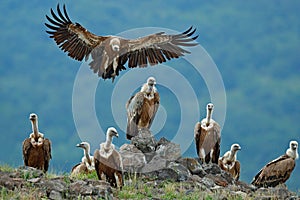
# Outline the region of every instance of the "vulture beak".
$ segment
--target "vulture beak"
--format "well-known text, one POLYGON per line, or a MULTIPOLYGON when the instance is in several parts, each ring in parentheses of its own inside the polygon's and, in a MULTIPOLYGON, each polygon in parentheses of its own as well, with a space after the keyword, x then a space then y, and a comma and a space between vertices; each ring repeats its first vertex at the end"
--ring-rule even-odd
POLYGON ((77 144, 76 147, 82 147, 84 146, 80 143, 81 144, 77 144))

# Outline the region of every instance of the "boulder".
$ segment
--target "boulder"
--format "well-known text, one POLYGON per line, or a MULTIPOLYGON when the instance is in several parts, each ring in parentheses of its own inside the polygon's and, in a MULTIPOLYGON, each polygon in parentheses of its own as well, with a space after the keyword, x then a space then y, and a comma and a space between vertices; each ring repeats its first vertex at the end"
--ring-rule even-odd
POLYGON ((150 162, 145 165, 141 170, 141 173, 147 173, 160 170, 167 167, 167 160, 163 158, 159 155, 157 155, 153 157, 150 162))
POLYGON ((141 130, 140 128, 138 135, 132 138, 131 139, 131 144, 135 145, 136 147, 144 153, 148 153, 155 152, 156 146, 157 146, 157 142, 155 138, 152 134, 150 130, 146 128, 142 128, 141 130))
POLYGON ((125 144, 120 147, 120 153, 122 158, 123 166, 124 171, 131 172, 138 172, 146 163, 146 158, 142 151, 138 149, 135 145, 131 144, 125 144))
POLYGON ((168 168, 172 169, 176 172, 177 176, 177 180, 175 181, 184 181, 188 180, 191 176, 191 174, 189 170, 184 166, 178 163, 174 162, 170 162, 167 167, 168 168))
POLYGON ((204 164, 202 165, 203 169, 207 174, 211 174, 215 175, 217 174, 221 174, 221 170, 219 166, 218 165, 214 163, 209 163, 211 164, 204 164))
POLYGON ((204 170, 201 165, 198 161, 197 159, 193 158, 180 158, 175 162, 177 162, 186 167, 191 173, 191 174, 201 176, 199 177, 203 177, 207 174, 204 170))
POLYGON ((179 158, 181 157, 181 152, 180 145, 169 141, 165 138, 161 138, 158 143, 158 145, 156 149, 156 154, 160 155, 163 159, 164 158, 169 161, 175 161, 179 158))

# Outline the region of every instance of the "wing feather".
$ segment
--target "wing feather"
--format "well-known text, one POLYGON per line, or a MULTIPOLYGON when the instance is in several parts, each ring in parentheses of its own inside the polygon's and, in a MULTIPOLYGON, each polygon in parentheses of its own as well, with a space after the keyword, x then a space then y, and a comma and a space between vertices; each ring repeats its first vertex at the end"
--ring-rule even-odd
POLYGON ((51 8, 50 10, 52 18, 46 15, 46 19, 48 20, 50 24, 45 23, 46 27, 50 29, 46 31, 50 36, 50 38, 53 38, 57 44, 64 52, 68 52, 68 56, 80 61, 85 57, 89 55, 94 48, 107 38, 107 37, 98 36, 88 31, 82 26, 78 23, 73 23, 70 19, 68 15, 64 4, 63 7, 63 14, 60 9, 59 4, 57 4, 57 15, 51 8))
POLYGON ((237 159, 234 164, 234 170, 233 168, 234 172, 232 173, 236 181, 238 181, 240 176, 240 163, 237 159))
POLYGON ((51 150, 51 141, 48 139, 44 139, 43 147, 44 153, 44 171, 48 171, 49 164, 51 157, 52 159, 51 150))
MULTIPOLYGON (((166 34, 163 32, 157 33, 140 38, 131 40, 128 40, 128 54, 133 55, 137 54, 135 53, 142 54, 141 56, 146 56, 148 60, 150 65, 155 65, 159 63, 166 62, 166 60, 170 60, 172 58, 177 58, 184 55, 186 53, 190 53, 190 52, 180 47, 189 47, 197 45, 194 41, 197 39, 198 35, 193 37, 192 36, 195 32, 197 30, 192 28, 194 27, 190 27, 187 31, 179 34, 171 35, 166 34), (145 49, 145 55, 143 49, 145 49)), ((139 62, 133 62, 129 63, 131 68, 135 67, 139 67, 143 66, 144 68, 145 63, 139 62)), ((132 57, 133 60, 136 57, 132 57)))
POLYGON ((160 101, 160 97, 158 92, 156 92, 155 91, 154 96, 153 102, 154 102, 152 106, 153 106, 153 111, 149 122, 148 129, 150 128, 153 122, 156 115, 157 111, 159 107, 160 101))
POLYGON ((137 93, 129 99, 126 105, 127 113, 127 128, 126 135, 127 139, 130 139, 138 134, 138 124, 141 117, 141 113, 144 100, 144 94, 141 92, 139 92, 137 93))
POLYGON ((22 145, 23 155, 24 165, 27 166, 28 166, 29 153, 29 149, 33 147, 32 146, 30 142, 30 138, 28 138, 24 140, 22 145))
POLYGON ((198 121, 195 125, 194 132, 194 136, 196 147, 196 151, 198 156, 200 155, 199 152, 200 147, 200 143, 201 127, 201 123, 199 122, 198 121))
POLYGON ((290 176, 295 166, 295 162, 294 159, 290 158, 286 155, 283 155, 278 158, 270 162, 263 167, 256 175, 251 183, 259 187, 274 187, 279 184, 283 183, 287 182, 286 181, 290 176))

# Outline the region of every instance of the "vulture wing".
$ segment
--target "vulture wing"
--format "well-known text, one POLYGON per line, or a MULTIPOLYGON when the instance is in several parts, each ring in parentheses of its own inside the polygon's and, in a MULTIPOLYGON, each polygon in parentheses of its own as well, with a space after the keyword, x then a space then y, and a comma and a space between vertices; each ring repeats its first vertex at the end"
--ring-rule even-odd
POLYGON ((48 171, 49 164, 51 157, 52 159, 51 150, 51 143, 49 139, 44 139, 43 147, 44 153, 44 171, 48 171))
POLYGON ((234 171, 230 173, 233 174, 233 178, 234 177, 236 181, 238 181, 240 176, 240 163, 237 159, 234 164, 234 166, 232 170, 234 171))
POLYGON ((29 153, 29 149, 32 148, 31 141, 30 143, 30 138, 28 138, 24 140, 22 146, 23 155, 24 165, 27 166, 28 166, 29 153))
POLYGON ((126 135, 127 139, 130 139, 138 134, 138 126, 142 113, 142 109, 144 102, 144 94, 143 92, 139 92, 130 98, 126 105, 127 113, 127 130, 126 135))
POLYGON ((219 155, 220 157, 220 143, 221 141, 220 128, 219 124, 217 122, 213 121, 214 125, 214 140, 213 142, 215 143, 213 155, 212 160, 213 163, 218 163, 219 155))
POLYGON ((95 166, 95 170, 97 174, 99 180, 101 180, 100 167, 99 169, 100 163, 100 153, 99 149, 96 149, 94 152, 94 158, 95 166))
POLYGON ((180 47, 186 46, 190 46, 189 47, 198 45, 192 42, 197 39, 198 35, 192 37, 196 30, 191 27, 183 33, 171 35, 163 32, 153 34, 140 38, 129 40, 125 43, 123 48, 127 49, 126 57, 128 58, 128 67, 132 68, 137 67, 145 67, 149 64, 154 65, 165 62, 174 58, 178 58, 186 53, 190 53, 190 52, 180 47))
POLYGON ((259 187, 274 187, 279 184, 284 183, 290 176, 295 166, 295 160, 291 158, 286 155, 284 155, 270 162, 260 170, 251 183, 259 187))
POLYGON ((196 147, 197 154, 199 157, 200 144, 201 128, 201 123, 199 122, 198 121, 195 125, 194 132, 194 136, 196 147))
POLYGON ((158 92, 155 92, 154 95, 154 97, 152 101, 153 101, 152 109, 152 113, 149 123, 148 128, 150 128, 152 124, 158 109, 160 101, 160 97, 158 92))
POLYGON ((51 30, 45 31, 51 36, 49 37, 54 39, 56 43, 64 52, 68 52, 68 56, 76 60, 81 61, 90 54, 93 49, 103 41, 108 38, 106 37, 98 36, 90 32, 78 23, 73 23, 70 19, 68 15, 64 4, 63 9, 63 14, 60 8, 58 3, 57 8, 57 14, 51 9, 52 18, 46 15, 46 17, 49 22, 44 24, 51 30))

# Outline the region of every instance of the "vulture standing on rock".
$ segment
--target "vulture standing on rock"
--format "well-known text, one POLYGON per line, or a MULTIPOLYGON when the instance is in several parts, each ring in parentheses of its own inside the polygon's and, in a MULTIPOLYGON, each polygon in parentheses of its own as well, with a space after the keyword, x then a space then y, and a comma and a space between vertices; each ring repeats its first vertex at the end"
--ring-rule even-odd
POLYGON ((190 52, 181 47, 190 47, 198 45, 194 42, 199 35, 193 36, 196 30, 191 27, 183 33, 171 35, 161 32, 135 39, 127 39, 116 36, 99 36, 90 32, 78 23, 72 23, 68 15, 64 4, 63 9, 63 13, 60 9, 59 5, 57 5, 57 15, 52 9, 50 10, 52 17, 46 16, 46 17, 49 22, 44 24, 51 30, 46 31, 55 41, 59 48, 68 53, 68 56, 81 62, 85 57, 86 62, 91 54, 92 61, 89 64, 90 68, 101 77, 104 79, 113 79, 119 75, 119 71, 126 69, 124 65, 128 62, 128 68, 145 67, 149 64, 154 65, 165 62, 172 59, 181 57, 190 52))
POLYGON ((33 131, 28 138, 23 141, 22 149, 23 151, 23 155, 24 165, 27 166, 33 167, 45 171, 43 172, 47 172, 49 165, 49 164, 51 157, 51 143, 49 139, 44 138, 44 134, 40 133, 38 129, 38 117, 36 114, 32 113, 29 118, 31 122, 32 126, 32 131, 33 131))
POLYGON ((239 180, 240 174, 240 163, 237 159, 237 151, 241 150, 241 148, 239 144, 233 144, 231 147, 230 151, 228 151, 220 158, 219 159, 218 163, 221 169, 228 172, 232 175, 235 180, 239 180))
POLYGON ((110 183, 111 186, 114 187, 122 188, 123 184, 123 167, 121 155, 119 153, 115 148, 115 147, 112 143, 113 136, 118 137, 118 134, 115 128, 111 127, 107 129, 106 138, 106 142, 100 144, 100 150, 98 149, 95 150, 94 155, 95 164, 95 168, 97 175, 100 180, 104 180, 110 183))
POLYGON ((159 106, 160 97, 158 92, 155 86, 156 82, 155 78, 153 77, 149 77, 146 83, 142 86, 141 90, 129 99, 126 105, 127 115, 127 128, 126 135, 127 139, 131 140, 132 137, 136 136, 141 128, 145 128, 150 129, 151 126, 159 106))
POLYGON ((207 116, 201 122, 197 122, 195 126, 194 133, 196 148, 197 153, 202 163, 214 163, 218 164, 218 161, 220 153, 220 140, 221 142, 220 128, 219 124, 212 119, 213 107, 215 106, 211 103, 207 104, 207 116))
POLYGON ((298 149, 298 142, 296 141, 291 141, 290 143, 290 147, 287 149, 285 154, 267 164, 260 170, 251 183, 252 184, 258 187, 274 187, 280 184, 282 184, 286 182, 289 178, 291 174, 295 167, 295 160, 299 157, 297 149, 298 149))
POLYGON ((71 175, 75 175, 78 174, 83 173, 87 174, 95 170, 94 161, 93 155, 92 157, 90 154, 90 146, 88 142, 81 142, 81 143, 76 145, 76 147, 79 147, 83 149, 84 153, 84 155, 81 160, 81 163, 79 163, 73 167, 71 171, 71 175))

